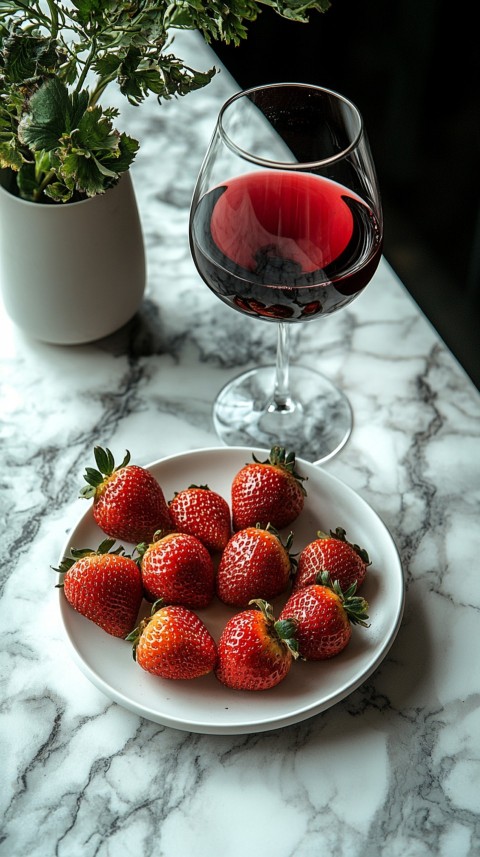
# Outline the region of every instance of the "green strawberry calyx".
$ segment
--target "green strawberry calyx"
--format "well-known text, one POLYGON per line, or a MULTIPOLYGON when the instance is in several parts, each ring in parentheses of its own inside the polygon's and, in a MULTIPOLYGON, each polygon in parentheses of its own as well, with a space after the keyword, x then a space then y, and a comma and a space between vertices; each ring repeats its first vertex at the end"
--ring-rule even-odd
POLYGON ((150 542, 145 541, 138 544, 135 546, 132 556, 140 567, 144 555, 151 546, 156 544, 164 539, 168 535, 172 535, 171 531, 159 529, 153 534, 152 541, 150 542), (136 554, 138 556, 134 556, 136 554))
POLYGON ((99 446, 94 446, 94 457, 98 468, 86 467, 84 477, 87 485, 82 488, 79 496, 86 499, 94 497, 97 492, 108 478, 129 464, 131 456, 127 449, 124 459, 116 468, 114 457, 111 451, 107 448, 104 449, 99 446))
POLYGON ((286 452, 285 448, 280 446, 273 446, 270 451, 269 458, 264 461, 260 461, 252 452, 252 457, 255 463, 270 465, 284 471, 295 479, 305 497, 307 493, 302 483, 308 478, 300 475, 295 469, 296 455, 294 451, 286 452))
POLYGON ((175 491, 173 497, 175 498, 182 494, 186 493, 186 492, 195 490, 204 491, 211 491, 211 490, 208 484, 203 484, 199 485, 192 482, 187 488, 180 491, 175 491))
MULTIPOLYGON (((78 560, 86 557, 107 554, 129 556, 122 545, 118 546, 115 550, 112 550, 116 540, 108 537, 101 542, 97 549, 87 548, 81 548, 79 549, 71 547, 70 551, 70 555, 65 555, 60 562, 58 567, 52 567, 53 570, 61 574, 67 573, 78 560)), ((56 585, 59 587, 63 586, 63 582, 56 585)))
POLYGON ((334 532, 331 529, 329 535, 321 530, 317 531, 317 537, 320 539, 335 539, 343 542, 353 549, 367 566, 372 565, 367 551, 358 545, 347 540, 345 528, 337 527, 334 532))
POLYGON ((285 542, 283 542, 281 536, 275 527, 269 523, 264 527, 261 523, 257 523, 254 529, 270 533, 277 538, 281 546, 285 551, 287 553, 290 564, 290 576, 293 578, 295 574, 298 563, 296 558, 298 553, 291 553, 290 549, 292 545, 294 537, 294 533, 291 531, 288 535, 285 542))
POLYGON ((343 592, 338 580, 332 581, 330 572, 326 571, 321 571, 317 576, 315 581, 317 585, 325 586, 333 591, 339 598, 352 625, 361 625, 364 627, 370 627, 368 611, 369 607, 367 602, 363 597, 356 595, 357 585, 356 580, 343 592))
POLYGON ((252 599, 248 604, 261 611, 266 621, 267 632, 274 640, 287 648, 295 660, 299 657, 298 644, 295 634, 296 634, 297 622, 293 617, 291 618, 276 620, 274 615, 272 606, 263 599, 252 599))
POLYGON ((149 615, 145 616, 140 622, 138 626, 125 637, 125 640, 132 643, 132 657, 136 662, 136 654, 139 641, 145 629, 151 620, 155 613, 165 605, 164 601, 161 597, 153 603, 149 615))

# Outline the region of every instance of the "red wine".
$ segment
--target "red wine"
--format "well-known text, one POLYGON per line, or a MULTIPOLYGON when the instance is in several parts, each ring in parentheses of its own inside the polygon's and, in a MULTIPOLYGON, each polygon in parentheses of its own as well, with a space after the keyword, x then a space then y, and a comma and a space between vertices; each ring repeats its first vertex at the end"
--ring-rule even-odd
POLYGON ((368 283, 376 270, 382 251, 381 229, 373 211, 360 197, 336 182, 310 174, 271 170, 252 173, 229 180, 203 196, 192 216, 191 241, 192 256, 202 277, 214 293, 225 302, 240 311, 273 320, 303 321, 333 311, 350 302, 368 283))

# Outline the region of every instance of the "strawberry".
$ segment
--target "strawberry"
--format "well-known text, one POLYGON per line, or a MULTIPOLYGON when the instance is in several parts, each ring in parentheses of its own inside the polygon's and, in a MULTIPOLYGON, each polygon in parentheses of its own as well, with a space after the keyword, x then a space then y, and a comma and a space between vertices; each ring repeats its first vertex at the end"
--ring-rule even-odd
POLYGON ((233 534, 222 555, 217 571, 216 588, 219 598, 226 604, 234 606, 244 607, 254 598, 271 599, 285 591, 290 581, 294 560, 289 551, 293 537, 291 532, 284 546, 277 531, 268 526, 264 528, 258 526, 243 529, 233 534))
POLYGON ((115 540, 107 539, 101 543, 96 551, 89 549, 71 549, 71 557, 64 557, 57 571, 65 574, 62 584, 66 599, 75 610, 96 624, 109 634, 116 637, 124 637, 135 625, 142 601, 143 591, 140 572, 136 562, 131 557, 124 554, 122 546, 111 552, 115 540))
POLYGON ((271 449, 268 460, 261 462, 253 455, 253 462, 245 465, 234 477, 231 488, 232 513, 234 531, 258 524, 265 526, 269 523, 277 529, 282 529, 294 521, 303 509, 306 492, 302 484, 304 480, 295 470, 295 453, 291 452, 287 455, 284 448, 276 446, 271 449))
POLYGON ((334 532, 330 530, 330 536, 318 530, 318 538, 310 543, 304 548, 299 557, 297 570, 293 585, 293 592, 315 582, 319 573, 323 571, 329 571, 333 580, 337 580, 342 590, 347 590, 352 583, 356 582, 358 590, 364 581, 370 560, 367 552, 356 544, 352 544, 346 540, 346 531, 339 526, 334 532))
POLYGON ((152 609, 152 614, 141 622, 139 627, 126 638, 133 643, 133 654, 136 661, 145 671, 166 679, 192 679, 207 674, 213 670, 217 659, 217 651, 216 644, 205 625, 195 613, 182 606, 175 605, 159 606, 157 602, 152 609))
POLYGON ((226 624, 218 642, 218 660, 215 673, 220 682, 230 688, 240 690, 263 690, 273 687, 285 678, 297 653, 295 641, 292 636, 292 622, 275 621, 271 606, 265 601, 259 599, 254 601, 255 608, 245 610, 235 614, 226 624))
POLYGON ((333 584, 327 571, 320 574, 321 583, 308 586, 291 595, 280 614, 279 620, 292 620, 295 624, 295 637, 297 641, 299 655, 307 660, 323 660, 333 657, 341 652, 350 641, 352 632, 351 624, 358 624, 368 627, 368 604, 364 599, 355 595, 356 589, 355 582, 344 593, 336 580, 333 584))
POLYGON ((161 537, 151 544, 141 544, 137 546, 145 597, 152 602, 161 598, 166 604, 176 604, 191 608, 205 608, 213 598, 214 592, 215 571, 212 559, 207 549, 198 539, 188 534, 174 532, 161 537))
POLYGON ((174 528, 179 532, 187 533, 196 537, 212 552, 218 552, 223 551, 231 535, 231 518, 229 506, 225 499, 206 485, 202 486, 192 485, 176 494, 169 504, 169 510, 174 528))
POLYGON ((81 491, 79 495, 87 499, 93 497, 93 516, 99 527, 110 537, 125 540, 133 544, 151 540, 157 530, 167 531, 172 528, 167 504, 162 489, 152 474, 143 467, 129 464, 131 454, 127 451, 122 463, 116 468, 112 452, 97 446, 93 451, 98 469, 87 467, 84 475, 87 485, 81 491))

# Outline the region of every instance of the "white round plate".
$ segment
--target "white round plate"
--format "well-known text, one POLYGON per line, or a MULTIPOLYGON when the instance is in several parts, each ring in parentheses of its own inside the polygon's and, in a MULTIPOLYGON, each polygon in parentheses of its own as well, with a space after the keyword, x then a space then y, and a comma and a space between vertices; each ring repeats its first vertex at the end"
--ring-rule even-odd
MULTIPOLYGON (((288 675, 277 687, 261 692, 241 692, 227 689, 212 674, 190 681, 163 680, 142 670, 132 658, 131 644, 111 636, 70 608, 60 588, 59 593, 61 615, 75 661, 90 681, 109 697, 128 709, 150 720, 179 729, 200 733, 233 734, 267 731, 302 721, 334 705, 358 688, 384 659, 397 634, 403 613, 404 583, 400 560, 392 538, 377 514, 355 491, 317 466, 297 458, 297 470, 307 479, 305 509, 292 527, 295 536, 292 551, 297 552, 316 537, 317 530, 329 531, 340 525, 345 528, 349 540, 362 545, 368 552, 372 562, 361 592, 369 604, 370 628, 354 626, 351 642, 339 656, 323 662, 294 662, 288 675)), ((174 493, 192 484, 206 484, 230 501, 230 488, 233 477, 243 465, 251 461, 252 452, 263 461, 268 455, 268 451, 229 447, 197 450, 165 458, 148 466, 161 485, 167 500, 172 499, 174 493)), ((68 554, 71 547, 97 547, 104 536, 93 520, 91 505, 69 535, 62 554, 68 554)), ((198 613, 216 640, 228 618, 236 611, 215 600, 212 605, 198 613)), ((283 601, 277 599, 273 603, 276 616, 283 601)))

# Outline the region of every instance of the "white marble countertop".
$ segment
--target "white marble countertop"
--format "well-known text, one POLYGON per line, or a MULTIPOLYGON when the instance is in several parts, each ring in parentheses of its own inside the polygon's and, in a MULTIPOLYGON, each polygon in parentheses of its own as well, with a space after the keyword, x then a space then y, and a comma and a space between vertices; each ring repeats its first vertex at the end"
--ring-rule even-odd
MULTIPOLYGON (((108 446, 119 455, 128 447, 140 464, 185 450, 219 446, 209 416, 216 391, 239 369, 273 358, 275 326, 245 318, 222 305, 200 281, 190 256, 187 231, 190 195, 220 105, 234 85, 224 72, 206 89, 158 108, 155 102, 124 113, 128 128, 143 144, 133 172, 146 243, 150 279, 143 309, 125 330, 91 346, 59 347, 31 341, 1 315, 2 402, 1 423, 2 590, 0 855, 115 857, 136 853, 158 857, 274 857, 317 857, 324 854, 357 857, 466 857, 480 854, 480 589, 478 581, 478 532, 480 481, 480 395, 384 261, 363 295, 335 317, 295 329, 293 359, 317 367, 342 386, 354 406, 355 426, 348 445, 324 467, 358 492, 381 516, 396 542, 406 578, 406 605, 401 629, 385 660, 367 681, 342 702, 294 726, 248 735, 191 734, 141 718, 105 696, 77 669, 65 645, 50 564, 56 565, 68 532, 86 508, 77 495, 94 443, 108 446)), ((193 36, 176 40, 201 68, 213 63, 208 49, 193 36)))

